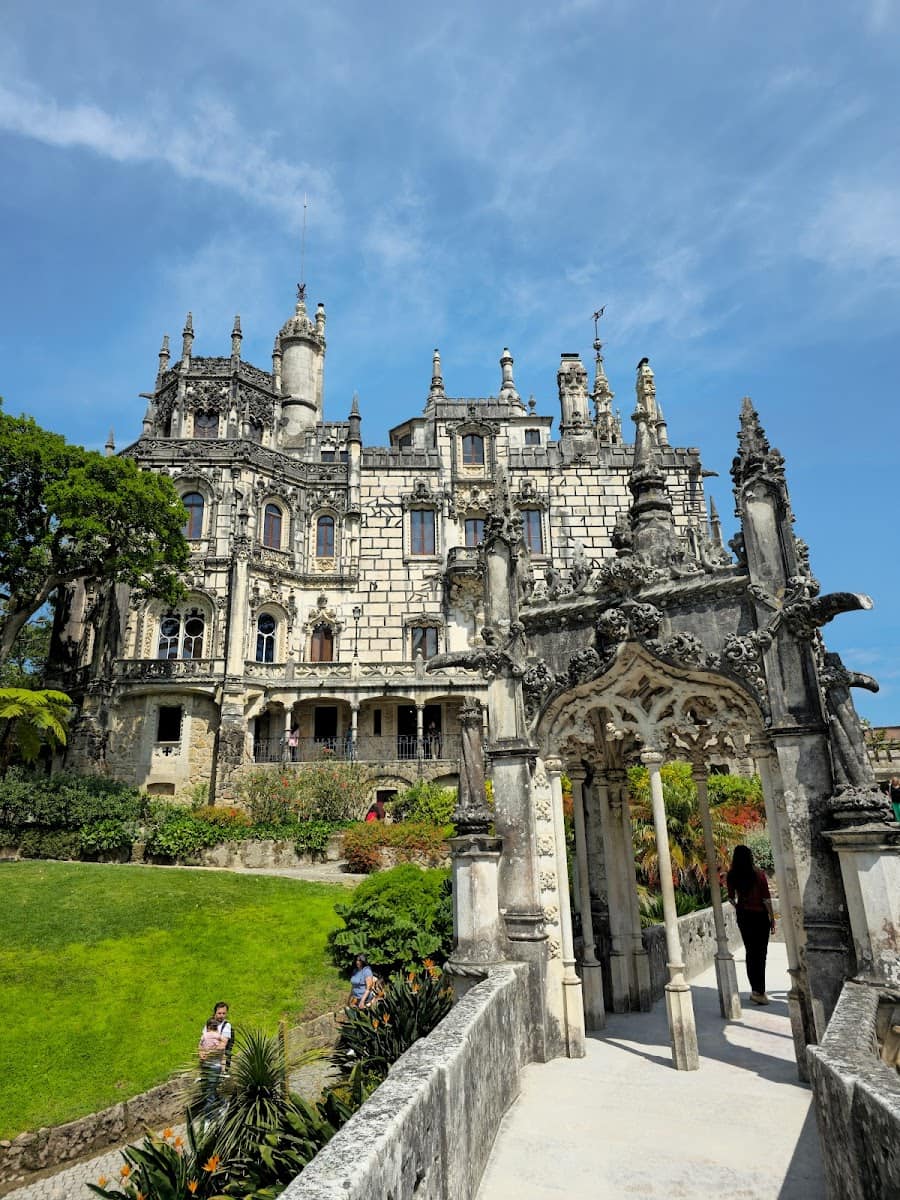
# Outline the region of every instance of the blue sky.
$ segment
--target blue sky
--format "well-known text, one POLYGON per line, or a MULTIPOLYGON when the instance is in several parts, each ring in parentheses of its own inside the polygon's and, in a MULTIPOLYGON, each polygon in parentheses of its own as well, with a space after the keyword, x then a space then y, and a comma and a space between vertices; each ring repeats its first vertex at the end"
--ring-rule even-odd
POLYGON ((856 692, 859 710, 877 723, 900 723, 900 635, 895 495, 900 424, 895 380, 900 286, 900 10, 894 0, 776 4, 760 0, 589 0, 404 3, 238 4, 16 0, 6 6, 0 58, 0 334, 4 343, 0 388, 9 412, 27 411, 72 439, 99 447, 113 425, 120 447, 137 435, 163 331, 178 350, 185 311, 193 309, 199 354, 227 354, 233 314, 242 313, 245 358, 268 367, 274 333, 291 310, 298 273, 303 196, 309 196, 306 268, 310 297, 328 309, 326 417, 344 419, 358 389, 367 443, 383 442, 388 427, 422 408, 430 380, 431 349, 440 346, 449 395, 496 394, 502 347, 512 348, 519 392, 536 395, 539 410, 556 414, 555 371, 562 351, 591 355, 592 310, 605 303, 606 364, 624 416, 631 412, 635 363, 649 354, 674 444, 701 446, 713 497, 731 526, 729 474, 742 395, 752 394, 771 440, 785 453, 797 523, 825 589, 869 592, 876 610, 842 617, 826 630, 830 647, 883 683, 879 697, 856 692))

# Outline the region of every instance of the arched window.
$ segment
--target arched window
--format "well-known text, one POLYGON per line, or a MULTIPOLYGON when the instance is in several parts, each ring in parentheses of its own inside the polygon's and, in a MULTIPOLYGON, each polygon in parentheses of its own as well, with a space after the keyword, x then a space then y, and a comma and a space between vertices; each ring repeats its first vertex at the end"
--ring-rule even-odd
POLYGON ((324 624, 316 626, 312 633, 310 658, 312 662, 332 662, 334 655, 334 633, 332 627, 324 624))
POLYGON ((522 509, 521 513, 523 520, 523 534, 526 545, 531 553, 543 554, 543 543, 541 513, 539 509, 522 509))
POLYGON ((214 411, 198 412, 194 413, 194 438, 199 439, 214 439, 218 437, 219 421, 219 413, 214 411))
POLYGON ((266 505, 264 512, 263 543, 267 548, 281 549, 282 525, 282 512, 278 505, 271 503, 266 505))
POLYGON ((324 515, 318 518, 316 529, 316 557, 323 558, 329 558, 334 557, 335 547, 335 525, 333 516, 324 515))
POLYGON ((277 625, 273 616, 268 613, 262 613, 257 620, 256 662, 269 663, 275 661, 275 646, 277 625))
POLYGON ((439 628, 435 626, 414 626, 411 631, 411 645, 413 658, 420 654, 425 660, 435 656, 438 651, 439 628))
POLYGON ((484 451, 484 438, 475 434, 465 434, 462 439, 463 464, 468 465, 483 465, 485 460, 484 451))
POLYGON ((157 654, 157 659, 196 659, 203 657, 203 645, 205 629, 205 620, 203 614, 196 608, 185 614, 170 612, 161 618, 157 654))
POLYGON ((204 500, 202 494, 196 493, 189 493, 182 497, 182 503, 188 511, 188 519, 182 530, 183 536, 188 540, 197 540, 201 538, 203 526, 204 500))

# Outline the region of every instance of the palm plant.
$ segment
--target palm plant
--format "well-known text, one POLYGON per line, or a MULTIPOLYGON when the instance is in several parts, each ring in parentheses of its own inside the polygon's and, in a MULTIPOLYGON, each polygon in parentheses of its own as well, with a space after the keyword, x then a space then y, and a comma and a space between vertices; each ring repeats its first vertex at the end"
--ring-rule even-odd
POLYGON ((33 762, 38 756, 42 745, 46 743, 54 748, 65 744, 67 739, 67 726, 72 706, 71 698, 63 692, 52 690, 33 690, 28 688, 13 687, 0 689, 0 774, 5 774, 16 749, 24 762, 33 762))

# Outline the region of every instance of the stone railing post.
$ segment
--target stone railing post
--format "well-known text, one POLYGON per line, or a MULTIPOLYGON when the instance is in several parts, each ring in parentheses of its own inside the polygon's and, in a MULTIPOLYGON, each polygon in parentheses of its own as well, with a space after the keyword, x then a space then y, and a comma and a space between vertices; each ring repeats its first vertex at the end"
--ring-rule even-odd
POLYGON ((649 750, 641 753, 641 760, 648 768, 664 915, 670 982, 665 986, 667 1013, 673 1062, 678 1070, 699 1070, 699 1057, 691 990, 684 976, 683 954, 680 941, 661 775, 662 754, 649 750))
POLYGON ((563 997, 566 1028, 566 1044, 569 1058, 581 1057, 585 1054, 584 1035, 584 1004, 581 980, 576 973, 563 808, 561 779, 562 765, 561 759, 552 757, 545 760, 545 767, 550 785, 556 858, 556 868, 560 915, 561 955, 563 970, 563 997))

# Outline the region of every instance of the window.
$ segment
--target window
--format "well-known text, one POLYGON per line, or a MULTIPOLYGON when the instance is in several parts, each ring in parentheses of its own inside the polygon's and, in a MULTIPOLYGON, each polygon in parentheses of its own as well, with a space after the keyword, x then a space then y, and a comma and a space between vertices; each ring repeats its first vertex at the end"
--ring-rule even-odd
POLYGON ((158 717, 156 741, 161 742, 177 742, 181 740, 182 710, 181 706, 160 706, 158 710, 158 717))
POLYGON ((412 509, 410 513, 410 552, 414 555, 433 555, 435 551, 435 515, 432 509, 412 509))
POLYGON ((263 544, 268 548, 281 549, 282 523, 282 511, 276 504, 267 504, 264 511, 263 544))
POLYGON ((484 534, 484 519, 479 517, 465 519, 465 545, 468 549, 476 547, 483 542, 484 534))
POLYGON ((161 618, 157 654, 157 659, 194 659, 202 657, 205 628, 205 617, 195 609, 186 614, 169 612, 161 618))
POLYGON ((257 622, 256 661, 263 663, 273 663, 275 656, 275 645, 277 624, 272 614, 264 613, 259 616, 257 622))
POLYGON ((188 540, 199 540, 202 535, 204 506, 204 499, 200 493, 189 493, 182 497, 182 503, 188 511, 188 519, 182 530, 183 536, 188 540))
POLYGON ((335 450, 321 450, 321 462, 335 462, 335 450))
POLYGON ((468 465, 483 465, 485 460, 484 453, 484 438, 478 435, 472 434, 465 434, 462 439, 463 464, 468 465))
POLYGON ((329 558, 334 557, 335 537, 334 517, 328 516, 322 516, 318 518, 316 530, 316 557, 323 558, 329 558))
POLYGON ((412 435, 408 433, 400 436, 397 442, 397 447, 401 449, 407 449, 412 447, 412 435))
POLYGON ((212 411, 210 412, 196 412, 194 415, 194 437, 197 439, 214 439, 218 437, 219 419, 218 412, 212 411))
POLYGON ((382 710, 378 708, 373 710, 373 735, 380 737, 382 734, 382 710))
POLYGON ((530 552, 538 554, 543 554, 543 543, 541 513, 539 509, 522 509, 524 540, 530 552))
POLYGON ((343 463, 349 462, 349 451, 345 450, 341 450, 339 453, 339 460, 343 463))
POLYGON ((414 659, 420 652, 424 659, 428 659, 436 655, 438 651, 438 626, 421 626, 412 628, 412 654, 414 659))
POLYGON ((540 430, 536 429, 525 429, 525 440, 524 444, 527 446, 533 446, 541 444, 540 430))
POLYGON ((334 655, 334 636, 333 629, 326 625, 318 625, 313 631, 311 641, 311 649, 310 658, 312 662, 332 662, 334 655))

